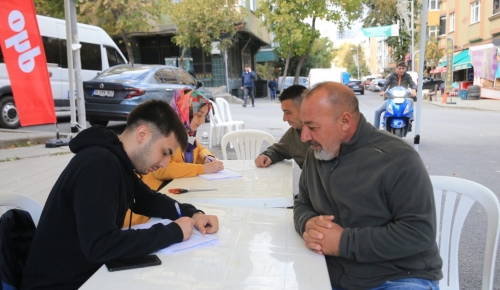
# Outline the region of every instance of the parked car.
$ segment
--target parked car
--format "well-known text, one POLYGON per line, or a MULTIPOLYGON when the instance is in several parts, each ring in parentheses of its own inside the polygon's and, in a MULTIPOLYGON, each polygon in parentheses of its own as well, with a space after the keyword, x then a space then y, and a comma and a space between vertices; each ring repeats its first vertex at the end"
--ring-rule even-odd
POLYGON ((443 81, 445 80, 438 79, 434 79, 430 77, 424 76, 423 79, 422 89, 427 89, 431 91, 433 91, 437 88, 439 90, 440 85, 445 82, 443 81))
MULTIPOLYGON (((285 80, 284 89, 286 89, 293 84, 295 77, 293 76, 287 76, 285 80)), ((308 86, 308 78, 306 77, 300 76, 299 79, 298 84, 303 86, 307 88, 308 86)), ((283 77, 279 77, 278 80, 277 89, 277 93, 280 94, 281 90, 282 81, 283 77)))
POLYGON ((125 64, 112 67, 104 71, 93 79, 83 82, 86 114, 87 119, 91 125, 99 124, 105 126, 111 121, 125 121, 132 110, 138 105, 150 99, 159 99, 169 102, 172 98, 175 91, 187 87, 197 89, 209 99, 213 100, 213 96, 210 91, 200 86, 204 85, 195 79, 186 71, 176 67, 161 65, 131 64, 125 64))
POLYGON ((350 80, 348 84, 346 85, 350 88, 356 93, 357 92, 361 94, 362 95, 364 95, 364 89, 365 89, 362 81, 358 80, 350 80))
POLYGON ((371 91, 375 92, 380 90, 380 87, 384 85, 385 81, 385 79, 374 79, 370 84, 369 88, 367 88, 371 91))

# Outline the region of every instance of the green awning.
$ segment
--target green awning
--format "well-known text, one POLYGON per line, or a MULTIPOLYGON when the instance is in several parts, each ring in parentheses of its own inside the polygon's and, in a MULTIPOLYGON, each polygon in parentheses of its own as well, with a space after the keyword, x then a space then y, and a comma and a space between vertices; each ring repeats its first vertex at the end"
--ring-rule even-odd
POLYGON ((473 67, 471 65, 469 53, 469 49, 466 49, 464 50, 454 57, 454 62, 453 69, 454 71, 466 69, 473 67))
MULTIPOLYGON (((460 69, 455 68, 455 67, 458 63, 462 64, 463 60, 467 60, 470 64, 470 59, 468 51, 470 50, 466 49, 460 52, 455 52, 454 55, 453 61, 454 63, 454 70, 459 70, 464 68, 458 68, 460 69)), ((448 61, 444 60, 435 67, 438 68, 447 66, 447 62, 448 61)), ((446 56, 445 56, 440 59, 441 60, 442 59, 446 59, 446 56)), ((469 68, 471 67, 469 64, 469 68)))
POLYGON ((277 61, 278 59, 277 55, 275 54, 273 50, 260 50, 256 55, 256 61, 258 62, 262 62, 277 61))

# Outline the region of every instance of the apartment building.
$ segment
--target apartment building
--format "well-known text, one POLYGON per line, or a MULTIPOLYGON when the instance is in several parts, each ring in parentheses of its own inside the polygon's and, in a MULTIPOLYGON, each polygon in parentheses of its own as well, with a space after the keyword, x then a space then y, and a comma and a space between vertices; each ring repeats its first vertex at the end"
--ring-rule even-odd
MULTIPOLYGON (((500 44, 500 0, 429 0, 428 29, 429 36, 434 35, 439 41, 439 48, 445 51, 447 40, 452 38, 454 45, 454 61, 453 65, 454 79, 458 81, 474 80, 474 84, 480 85, 486 89, 494 89, 500 86, 496 81, 500 74, 497 55, 500 44)), ((480 95, 496 94, 498 93, 485 90, 480 95)), ((451 67, 443 62, 437 67, 446 65, 447 69, 451 67)))

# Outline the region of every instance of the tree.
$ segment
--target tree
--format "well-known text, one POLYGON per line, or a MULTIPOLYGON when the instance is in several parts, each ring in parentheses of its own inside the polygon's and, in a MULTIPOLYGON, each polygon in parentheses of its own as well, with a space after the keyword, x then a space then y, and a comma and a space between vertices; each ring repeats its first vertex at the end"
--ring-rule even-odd
POLYGON ((279 47, 274 50, 278 56, 285 59, 285 64, 282 72, 284 77, 283 78, 281 87, 284 87, 285 76, 287 76, 290 62, 297 44, 304 36, 302 32, 306 24, 301 21, 297 21, 298 19, 302 19, 293 1, 283 0, 264 0, 260 2, 259 7, 256 12, 257 17, 262 17, 264 20, 262 24, 266 26, 269 30, 274 33, 274 41, 280 43, 279 47))
POLYGON ((439 48, 438 42, 436 38, 432 36, 431 40, 426 43, 425 60, 427 61, 427 65, 430 66, 437 66, 440 58, 443 56, 443 52, 439 48))
MULTIPOLYGON (((400 27, 408 27, 410 31, 400 28, 400 36, 388 37, 385 42, 391 47, 390 54, 392 59, 399 61, 404 60, 406 54, 411 51, 411 37, 410 32, 412 28, 414 31, 414 39, 418 41, 419 37, 416 28, 416 23, 414 23, 414 27, 411 27, 410 19, 412 18, 402 14, 398 10, 398 3, 405 10, 412 12, 407 8, 411 5, 410 1, 404 2, 396 0, 365 0, 365 6, 368 11, 365 19, 363 23, 363 27, 370 27, 390 25, 400 22, 400 27)), ((421 10, 421 6, 417 0, 414 0, 414 19, 418 19, 421 10)))
POLYGON ((360 72, 360 76, 367 75, 370 73, 368 67, 366 63, 365 56, 363 49, 360 45, 357 46, 350 43, 344 43, 340 45, 335 54, 335 58, 334 62, 336 66, 342 68, 346 68, 349 73, 350 73, 352 77, 357 77, 358 73, 357 57, 355 53, 359 52, 359 60, 360 64, 359 66, 360 72))
POLYGON ((260 64, 257 64, 256 71, 257 76, 261 79, 268 80, 274 77, 274 71, 275 69, 273 64, 268 62, 260 64))
POLYGON ((309 18, 312 19, 309 33, 307 33, 308 39, 307 39, 301 43, 301 49, 297 54, 300 58, 295 77, 296 81, 298 78, 298 73, 303 62, 310 52, 315 39, 319 37, 319 33, 315 27, 315 23, 316 19, 321 19, 335 23, 338 27, 338 29, 342 30, 350 25, 355 20, 361 16, 362 0, 339 0, 335 1, 315 0, 310 0, 304 5, 303 1, 298 0, 298 8, 302 8, 302 13, 303 19, 309 18))
POLYGON ((36 13, 40 15, 48 16, 63 19, 65 18, 64 9, 64 1, 58 0, 35 0, 34 2, 36 13))
POLYGON ((134 64, 134 59, 131 44, 129 40, 128 34, 132 32, 142 32, 151 30, 153 27, 152 23, 158 23, 161 19, 161 15, 166 12, 166 6, 163 1, 129 0, 82 0, 75 3, 79 11, 78 16, 81 21, 87 23, 91 23, 101 27, 111 35, 120 35, 126 45, 129 61, 134 64))
POLYGON ((289 62, 292 56, 298 56, 298 61, 295 73, 295 84, 301 72, 301 67, 311 51, 314 42, 320 35, 315 26, 317 19, 322 19, 333 22, 341 28, 348 25, 354 20, 358 18, 361 12, 361 0, 340 0, 336 1, 314 0, 261 0, 257 15, 264 18, 264 23, 275 36, 275 41, 280 43, 280 49, 277 50, 278 54, 286 58, 283 76, 287 76, 289 62), (304 19, 311 19, 310 24, 305 22, 304 19))
POLYGON ((202 48, 205 53, 210 54, 212 47, 212 42, 216 40, 220 41, 219 48, 225 50, 233 45, 233 37, 241 26, 244 17, 235 6, 235 1, 217 0, 184 0, 180 1, 166 0, 167 10, 171 21, 177 26, 177 34, 173 37, 173 41, 179 46, 183 48, 180 59, 181 65, 186 51, 189 47, 202 48))

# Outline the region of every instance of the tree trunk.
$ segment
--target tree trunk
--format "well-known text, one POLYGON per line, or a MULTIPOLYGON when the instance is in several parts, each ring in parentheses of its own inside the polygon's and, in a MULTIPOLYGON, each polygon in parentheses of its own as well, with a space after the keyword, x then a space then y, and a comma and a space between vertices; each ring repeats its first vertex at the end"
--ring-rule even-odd
MULTIPOLYGON (((301 67, 304 62, 304 61, 309 54, 313 45, 314 41, 317 38, 313 38, 310 40, 310 44, 308 47, 307 51, 301 56, 300 57, 299 62, 297 66, 294 80, 294 84, 298 84, 299 77, 300 75, 301 67)), ((314 31, 315 27, 315 23, 316 17, 313 17, 312 22, 312 28, 314 31)))
POLYGON ((186 47, 183 47, 180 58, 179 59, 178 67, 183 68, 183 66, 184 56, 187 49, 186 47))
POLYGON ((122 38, 125 44, 127 50, 128 58, 129 63, 135 63, 133 54, 132 47, 131 43, 129 43, 129 39, 125 31, 123 30, 122 29, 121 34, 122 38))
POLYGON ((281 88, 280 93, 280 95, 283 91, 287 74, 289 64, 292 52, 292 42, 290 41, 289 45, 289 49, 287 55, 286 61, 285 64, 285 68, 283 74, 283 76, 280 88, 281 88))

